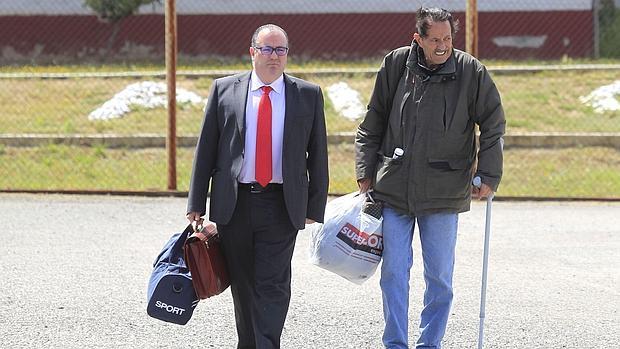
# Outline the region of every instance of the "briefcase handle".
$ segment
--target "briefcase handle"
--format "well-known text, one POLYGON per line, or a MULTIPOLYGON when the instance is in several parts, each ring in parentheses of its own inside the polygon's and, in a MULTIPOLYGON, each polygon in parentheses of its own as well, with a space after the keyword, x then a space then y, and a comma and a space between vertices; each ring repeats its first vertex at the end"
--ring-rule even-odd
POLYGON ((192 237, 198 238, 202 241, 206 242, 208 246, 209 240, 214 239, 218 239, 219 235, 216 224, 211 222, 207 222, 209 223, 205 225, 199 224, 201 225, 196 226, 196 229, 192 235, 188 239, 192 237))

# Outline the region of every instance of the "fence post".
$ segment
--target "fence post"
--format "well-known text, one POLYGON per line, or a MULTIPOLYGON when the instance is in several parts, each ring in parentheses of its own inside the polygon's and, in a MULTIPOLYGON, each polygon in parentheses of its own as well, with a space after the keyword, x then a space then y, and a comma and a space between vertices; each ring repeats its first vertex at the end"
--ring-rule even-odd
POLYGON ((593 50, 593 58, 598 59, 600 58, 600 21, 599 17, 600 11, 600 0, 593 0, 593 41, 594 45, 593 50))
POLYGON ((466 9, 466 51, 475 57, 478 57, 478 21, 477 0, 467 0, 466 9))
POLYGON ((177 190, 176 169, 176 74, 177 52, 177 22, 175 4, 175 0, 166 0, 165 9, 165 57, 167 90, 168 122, 166 145, 168 164, 168 177, 167 186, 168 190, 177 190))

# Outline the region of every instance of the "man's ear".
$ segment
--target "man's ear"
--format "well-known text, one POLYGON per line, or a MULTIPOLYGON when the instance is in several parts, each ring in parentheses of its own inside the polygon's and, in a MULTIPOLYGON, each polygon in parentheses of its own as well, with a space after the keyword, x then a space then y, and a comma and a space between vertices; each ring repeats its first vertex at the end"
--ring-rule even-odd
POLYGON ((421 37, 418 33, 414 33, 413 37, 414 41, 418 43, 419 45, 420 43, 421 37))
POLYGON ((251 61, 252 61, 253 63, 254 59, 255 48, 251 47, 249 49, 249 53, 251 61))

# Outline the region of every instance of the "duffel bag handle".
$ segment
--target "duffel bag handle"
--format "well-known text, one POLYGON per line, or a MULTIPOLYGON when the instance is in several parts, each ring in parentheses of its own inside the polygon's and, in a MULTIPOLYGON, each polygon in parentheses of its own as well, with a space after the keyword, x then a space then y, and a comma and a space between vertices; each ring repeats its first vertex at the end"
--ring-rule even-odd
POLYGON ((175 242, 173 247, 170 252, 169 259, 169 263, 175 264, 179 259, 183 259, 183 248, 186 241, 193 231, 193 228, 191 224, 188 225, 183 232, 175 242))

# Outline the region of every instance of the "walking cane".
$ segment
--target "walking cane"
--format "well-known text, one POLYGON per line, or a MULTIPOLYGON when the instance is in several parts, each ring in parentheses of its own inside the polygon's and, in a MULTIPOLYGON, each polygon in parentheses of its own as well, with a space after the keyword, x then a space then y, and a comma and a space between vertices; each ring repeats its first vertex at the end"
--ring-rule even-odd
MULTIPOLYGON (((486 292, 487 284, 488 257, 489 245, 490 229, 491 217, 491 212, 493 193, 487 197, 486 211, 485 234, 484 242, 483 263, 480 309, 480 315, 478 343, 478 349, 482 349, 483 347, 484 321, 485 317, 486 292)), ((475 177, 473 181, 473 185, 479 188, 481 187, 481 181, 480 177, 475 177)))

